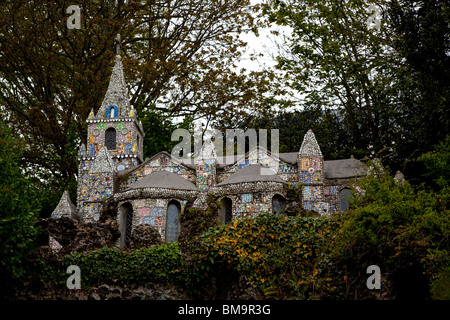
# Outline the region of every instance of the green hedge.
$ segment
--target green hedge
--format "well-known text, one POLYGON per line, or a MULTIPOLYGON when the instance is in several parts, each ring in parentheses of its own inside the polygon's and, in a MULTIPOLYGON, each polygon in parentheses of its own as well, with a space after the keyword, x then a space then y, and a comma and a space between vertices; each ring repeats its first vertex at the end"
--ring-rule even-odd
POLYGON ((185 280, 190 282, 194 294, 201 294, 201 289, 206 287, 213 277, 220 277, 222 273, 231 272, 237 272, 249 280, 253 288, 259 291, 264 298, 289 299, 297 299, 318 298, 326 294, 334 294, 336 286, 331 283, 333 279, 328 276, 333 270, 332 264, 323 252, 322 248, 332 235, 331 231, 332 221, 325 217, 321 218, 305 217, 290 217, 265 213, 253 218, 244 218, 236 220, 226 225, 213 228, 200 236, 198 246, 193 252, 193 260, 185 275, 185 280))
POLYGON ((131 284, 135 283, 140 284, 151 282, 166 283, 171 283, 176 280, 182 266, 181 251, 176 243, 169 244, 157 245, 132 251, 124 251, 114 247, 111 248, 107 247, 97 250, 83 253, 77 252, 73 252, 65 256, 62 265, 55 265, 51 266, 40 260, 36 266, 36 274, 42 283, 50 284, 55 287, 64 288, 66 285, 66 281, 70 275, 66 273, 67 267, 71 265, 75 265, 79 267, 81 272, 81 286, 85 289, 98 284, 108 283, 123 284, 131 284))

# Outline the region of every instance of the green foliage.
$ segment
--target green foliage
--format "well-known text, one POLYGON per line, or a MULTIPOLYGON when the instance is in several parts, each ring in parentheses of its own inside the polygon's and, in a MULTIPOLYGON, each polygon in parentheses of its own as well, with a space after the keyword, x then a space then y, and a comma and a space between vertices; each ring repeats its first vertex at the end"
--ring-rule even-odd
POLYGON ((346 128, 345 124, 342 123, 341 116, 333 110, 324 110, 321 105, 305 106, 302 110, 288 111, 282 111, 275 115, 271 115, 266 120, 259 117, 249 119, 240 126, 245 129, 248 128, 263 129, 270 128, 279 130, 279 148, 280 152, 291 152, 298 151, 303 141, 304 136, 309 129, 313 130, 322 152, 325 159, 331 160, 336 159, 348 158, 352 155, 359 159, 369 155, 371 151, 367 148, 362 149, 358 149, 350 143, 351 139, 351 135, 346 128))
POLYGON ((100 283, 119 283, 117 284, 158 282, 169 283, 180 267, 182 263, 180 250, 176 242, 171 244, 154 246, 147 248, 143 248, 129 252, 123 251, 117 248, 104 248, 96 251, 85 253, 73 253, 65 257, 65 262, 68 266, 73 264, 79 266, 81 270, 82 284, 86 286, 91 286, 100 283))
POLYGON ((437 186, 439 188, 445 187, 450 185, 450 136, 447 136, 445 140, 442 142, 432 151, 422 155, 418 160, 423 161, 428 170, 428 171, 425 175, 430 177, 437 186))
POLYGON ((179 128, 189 129, 190 121, 189 117, 186 117, 184 122, 178 125, 174 125, 171 121, 160 112, 153 107, 149 107, 148 109, 142 111, 139 116, 139 120, 141 120, 145 133, 143 145, 144 153, 144 158, 153 156, 157 153, 163 151, 171 152, 173 147, 179 142, 177 141, 171 141, 172 132, 176 129, 179 128))
POLYGON ((370 145, 377 152, 392 156, 385 147, 390 145, 396 137, 392 131, 392 124, 398 113, 396 106, 396 87, 392 85, 394 71, 398 64, 397 57, 389 53, 389 39, 391 31, 385 18, 379 30, 369 28, 366 23, 370 15, 366 10, 371 4, 383 6, 384 1, 365 1, 315 0, 300 1, 284 0, 268 1, 264 8, 264 13, 271 22, 292 28, 292 35, 284 45, 283 51, 277 58, 278 63, 277 67, 284 72, 287 85, 294 90, 301 93, 301 100, 297 102, 304 110, 281 117, 288 120, 290 115, 297 118, 294 125, 306 131, 302 126, 307 124, 323 136, 325 154, 329 156, 345 156, 361 154, 370 154, 370 145), (313 120, 300 121, 304 117, 320 119, 316 124, 313 120))
MULTIPOLYGON (((170 121, 185 117, 189 119, 205 117, 211 120, 221 117, 237 118, 246 113, 269 112, 263 94, 274 89, 272 76, 270 71, 253 72, 237 71, 233 64, 244 52, 246 43, 239 39, 239 34, 250 30, 255 32, 262 23, 252 15, 258 11, 259 5, 251 5, 249 0, 231 1, 170 0, 143 5, 136 1, 120 1, 117 6, 113 0, 77 1, 81 8, 81 29, 68 30, 66 9, 74 3, 67 0, 30 2, 26 0, 17 0, 13 2, 4 2, 0 14, 0 32, 2 39, 0 50, 0 85, 1 115, 27 142, 21 165, 25 168, 32 168, 36 176, 45 181, 52 180, 60 188, 69 186, 74 194, 73 184, 77 174, 76 152, 81 142, 86 143, 87 129, 86 120, 92 108, 96 114, 106 92, 116 49, 114 40, 119 33, 123 38, 122 52, 125 78, 130 91, 130 101, 145 124, 147 157, 170 147, 170 130, 173 126, 170 121)), ((45 203, 46 212, 52 207, 52 203, 45 203)))
POLYGON ((2 284, 0 287, 0 296, 10 293, 13 290, 24 273, 24 269, 22 265, 22 261, 24 257, 32 247, 37 231, 35 224, 35 219, 39 210, 39 204, 37 200, 37 191, 29 184, 29 180, 24 174, 19 166, 19 161, 22 151, 22 141, 14 137, 10 130, 6 126, 3 121, 0 121, 0 245, 0 281, 2 284))
POLYGON ((425 168, 414 160, 422 154, 429 151, 449 134, 448 102, 450 98, 450 58, 447 53, 450 43, 449 33, 450 7, 445 1, 372 0, 368 1, 314 0, 270 0, 264 6, 264 14, 273 23, 292 28, 292 34, 284 44, 277 59, 279 69, 285 74, 285 85, 302 96, 299 101, 292 101, 293 105, 298 104, 302 110, 279 115, 276 120, 263 118, 263 122, 288 131, 287 137, 281 139, 280 150, 290 153, 299 147, 304 132, 312 127, 327 158, 347 157, 352 154, 359 158, 375 154, 396 171, 400 168, 409 180, 420 185, 425 168), (367 23, 372 13, 368 9, 373 5, 380 10, 381 28, 370 28, 367 23))
POLYGON ((65 256, 61 262, 54 264, 39 259, 33 266, 34 270, 30 270, 34 277, 35 282, 37 277, 42 284, 48 284, 54 287, 65 288, 66 281, 69 276, 66 272, 67 267, 71 265, 77 265, 81 271, 81 284, 83 289, 87 289, 95 285, 106 283, 114 283, 119 285, 130 284, 140 284, 152 282, 170 284, 175 282, 182 264, 181 252, 176 242, 170 244, 156 245, 151 247, 128 251, 124 251, 115 247, 111 248, 107 247, 98 250, 86 252, 73 252, 65 256))
POLYGON ((392 33, 391 42, 395 52, 404 59, 395 75, 400 89, 398 106, 402 108, 404 115, 399 124, 401 137, 407 137, 402 144, 402 152, 408 152, 415 157, 432 149, 440 141, 450 134, 450 118, 448 114, 448 102, 450 98, 450 59, 448 52, 450 41, 448 35, 450 31, 450 7, 447 1, 425 0, 414 1, 402 0, 390 1, 387 16, 391 22, 392 33))
POLYGON ((181 228, 181 232, 178 239, 179 244, 183 251, 187 252, 192 250, 192 248, 196 246, 197 241, 197 237, 209 229, 218 225, 219 209, 221 205, 216 196, 210 193, 206 198, 207 206, 205 210, 193 207, 193 200, 189 201, 180 216, 181 228))
POLYGON ((432 298, 435 300, 450 300, 450 266, 448 265, 435 276, 430 289, 432 298))
POLYGON ((395 272, 404 268, 416 268, 423 271, 430 282, 433 276, 444 266, 449 263, 450 209, 450 199, 448 188, 436 193, 412 187, 408 182, 397 183, 386 169, 365 177, 360 183, 360 187, 364 192, 355 194, 351 209, 343 214, 338 218, 340 226, 333 243, 331 244, 332 252, 331 257, 342 266, 348 266, 350 281, 361 285, 361 270, 372 264, 376 264, 387 273, 395 272))
POLYGON ((233 270, 246 277, 251 283, 253 287, 261 292, 265 298, 276 299, 284 299, 295 298, 299 299, 316 298, 326 292, 331 292, 335 290, 331 285, 332 279, 328 277, 320 277, 319 274, 329 267, 323 259, 320 249, 326 239, 331 236, 328 220, 323 218, 288 217, 281 215, 261 214, 254 218, 244 218, 236 220, 226 225, 213 228, 200 236, 198 245, 193 254, 195 263, 190 266, 190 273, 188 279, 195 288, 204 288, 212 276, 217 276, 225 270, 233 270))

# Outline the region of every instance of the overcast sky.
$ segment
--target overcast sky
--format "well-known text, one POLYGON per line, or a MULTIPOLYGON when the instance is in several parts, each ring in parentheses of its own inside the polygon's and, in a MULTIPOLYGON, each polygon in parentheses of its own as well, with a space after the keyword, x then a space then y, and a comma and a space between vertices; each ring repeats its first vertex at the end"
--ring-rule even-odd
MULTIPOLYGON (((286 27, 281 27, 274 24, 268 28, 260 29, 258 38, 251 32, 245 34, 241 34, 240 37, 243 41, 247 42, 247 49, 246 53, 239 63, 239 67, 243 67, 252 71, 257 71, 267 67, 274 67, 276 63, 275 57, 278 55, 278 51, 277 44, 282 44, 282 36, 289 36, 290 32, 290 28, 286 27), (256 61, 250 61, 250 54, 258 55, 263 53, 264 57, 259 57, 256 61), (279 31, 279 37, 271 33, 273 31, 279 31)), ((263 3, 268 0, 252 0, 251 4, 263 3)))

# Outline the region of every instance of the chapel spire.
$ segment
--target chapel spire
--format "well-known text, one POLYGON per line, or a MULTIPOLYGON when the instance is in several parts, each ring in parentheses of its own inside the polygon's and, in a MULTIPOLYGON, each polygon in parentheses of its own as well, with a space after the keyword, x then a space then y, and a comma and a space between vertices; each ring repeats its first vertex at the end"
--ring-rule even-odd
POLYGON ((115 64, 112 71, 108 88, 101 106, 97 114, 97 118, 104 118, 127 117, 130 111, 131 106, 130 105, 128 91, 124 76, 122 59, 119 53, 120 51, 120 34, 116 39, 116 49, 115 64))
POLYGON ((301 157, 305 157, 316 156, 322 158, 322 153, 312 130, 310 129, 305 135, 301 147, 299 151, 299 156, 301 157))

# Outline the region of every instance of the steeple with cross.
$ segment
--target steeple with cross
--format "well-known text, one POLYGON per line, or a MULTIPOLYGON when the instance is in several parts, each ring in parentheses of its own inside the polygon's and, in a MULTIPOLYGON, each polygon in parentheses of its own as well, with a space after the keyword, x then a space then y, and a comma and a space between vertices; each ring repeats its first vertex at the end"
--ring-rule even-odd
POLYGON ((119 53, 121 49, 121 38, 119 34, 116 38, 115 47, 117 54, 107 90, 101 105, 96 114, 92 109, 86 122, 88 127, 87 145, 82 145, 79 152, 78 159, 80 163, 79 167, 78 196, 78 208, 84 221, 95 221, 93 211, 97 212, 104 197, 109 197, 113 191, 104 187, 106 179, 111 182, 117 178, 115 173, 140 164, 143 160, 143 140, 144 134, 142 123, 137 119, 135 110, 130 103, 128 91, 124 76, 122 59, 119 53))

